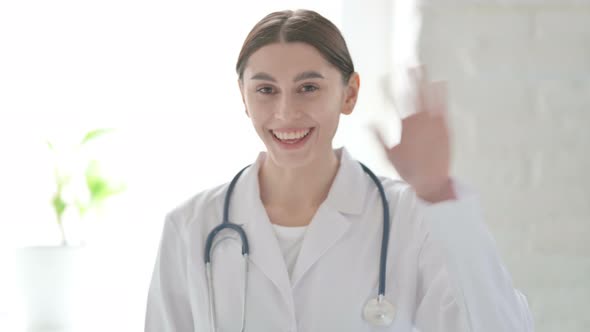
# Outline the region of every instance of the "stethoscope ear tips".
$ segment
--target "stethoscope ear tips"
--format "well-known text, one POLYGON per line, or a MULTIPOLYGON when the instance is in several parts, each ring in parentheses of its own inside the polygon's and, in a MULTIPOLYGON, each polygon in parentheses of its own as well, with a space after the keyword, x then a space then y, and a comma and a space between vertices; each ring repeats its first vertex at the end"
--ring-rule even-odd
POLYGON ((388 301, 382 297, 380 298, 374 298, 369 300, 366 304, 363 311, 363 315, 365 320, 371 324, 375 326, 389 326, 392 324, 395 317, 395 309, 393 305, 388 301))

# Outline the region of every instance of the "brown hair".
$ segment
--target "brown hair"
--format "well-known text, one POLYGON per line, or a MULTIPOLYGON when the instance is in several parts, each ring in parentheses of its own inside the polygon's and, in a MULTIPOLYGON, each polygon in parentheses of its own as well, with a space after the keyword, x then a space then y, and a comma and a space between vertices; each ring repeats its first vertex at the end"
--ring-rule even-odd
POLYGON ((236 66, 236 71, 241 81, 249 57, 260 48, 273 43, 282 42, 303 42, 316 48, 328 62, 335 66, 341 73, 344 84, 348 83, 349 78, 354 71, 354 66, 345 41, 339 29, 330 21, 314 11, 301 9, 295 11, 289 10, 274 12, 266 16, 255 25, 246 38, 240 52, 236 66))

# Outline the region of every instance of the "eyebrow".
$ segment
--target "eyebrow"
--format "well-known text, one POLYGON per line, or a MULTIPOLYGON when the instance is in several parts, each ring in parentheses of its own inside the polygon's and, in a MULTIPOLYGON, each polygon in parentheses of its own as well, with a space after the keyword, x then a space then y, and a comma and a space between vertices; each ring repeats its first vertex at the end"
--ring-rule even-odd
MULTIPOLYGON (((302 80, 315 78, 324 79, 324 76, 319 73, 320 72, 314 71, 306 71, 297 75, 293 80, 293 82, 297 82, 302 80)), ((268 74, 263 72, 259 72, 251 77, 250 79, 255 80, 264 80, 274 82, 276 83, 276 79, 272 77, 272 76, 268 74)))

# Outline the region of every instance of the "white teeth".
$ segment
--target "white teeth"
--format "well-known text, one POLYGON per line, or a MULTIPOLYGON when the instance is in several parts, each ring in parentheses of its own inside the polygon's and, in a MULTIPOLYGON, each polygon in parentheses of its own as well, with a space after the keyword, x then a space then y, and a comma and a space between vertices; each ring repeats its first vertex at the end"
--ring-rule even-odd
POLYGON ((302 130, 288 132, 272 131, 273 135, 279 139, 282 140, 291 140, 300 139, 308 135, 311 130, 311 128, 306 129, 302 130))

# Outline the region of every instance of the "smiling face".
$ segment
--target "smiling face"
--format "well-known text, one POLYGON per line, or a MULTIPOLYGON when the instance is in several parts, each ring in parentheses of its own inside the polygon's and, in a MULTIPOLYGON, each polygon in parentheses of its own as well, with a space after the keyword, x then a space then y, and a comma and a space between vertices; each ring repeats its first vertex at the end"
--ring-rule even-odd
POLYGON ((251 55, 244 70, 243 79, 239 81, 241 93, 248 115, 251 119, 255 129, 265 145, 269 156, 278 167, 295 168, 328 160, 332 151, 332 141, 338 125, 340 114, 351 114, 357 98, 359 83, 358 75, 354 73, 347 84, 343 84, 342 75, 338 69, 324 59, 319 51, 310 45, 299 42, 275 43, 264 46, 251 55))

